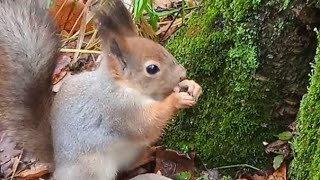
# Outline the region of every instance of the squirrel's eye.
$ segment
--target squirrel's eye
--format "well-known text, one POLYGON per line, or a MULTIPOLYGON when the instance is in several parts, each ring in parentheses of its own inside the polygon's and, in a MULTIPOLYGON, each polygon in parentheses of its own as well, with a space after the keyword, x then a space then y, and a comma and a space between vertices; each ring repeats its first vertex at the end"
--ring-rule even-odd
POLYGON ((157 65, 153 64, 149 65, 146 67, 147 74, 148 73, 152 75, 157 74, 155 73, 159 72, 160 69, 159 69, 157 65))

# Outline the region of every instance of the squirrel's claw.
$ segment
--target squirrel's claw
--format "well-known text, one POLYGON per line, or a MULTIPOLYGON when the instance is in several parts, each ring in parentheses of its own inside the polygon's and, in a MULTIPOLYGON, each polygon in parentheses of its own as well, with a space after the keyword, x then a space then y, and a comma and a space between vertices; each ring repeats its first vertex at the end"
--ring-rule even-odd
POLYGON ((188 92, 190 96, 194 97, 194 99, 197 103, 198 99, 202 93, 202 89, 200 85, 198 84, 193 80, 185 80, 179 83, 180 91, 183 91, 181 90, 186 89, 186 92, 188 92))

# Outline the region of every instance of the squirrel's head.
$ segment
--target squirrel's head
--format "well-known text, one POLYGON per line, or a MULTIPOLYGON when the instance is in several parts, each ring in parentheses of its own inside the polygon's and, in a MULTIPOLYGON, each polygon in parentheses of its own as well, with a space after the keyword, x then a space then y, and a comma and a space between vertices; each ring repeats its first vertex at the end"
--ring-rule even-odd
POLYGON ((99 31, 99 35, 102 40, 103 50, 107 58, 108 66, 115 80, 122 85, 136 89, 143 94, 151 97, 157 100, 161 100, 170 94, 178 83, 186 78, 186 71, 166 49, 159 44, 146 38, 139 37, 136 31, 129 13, 120 0, 109 0, 103 10, 98 12, 99 31))

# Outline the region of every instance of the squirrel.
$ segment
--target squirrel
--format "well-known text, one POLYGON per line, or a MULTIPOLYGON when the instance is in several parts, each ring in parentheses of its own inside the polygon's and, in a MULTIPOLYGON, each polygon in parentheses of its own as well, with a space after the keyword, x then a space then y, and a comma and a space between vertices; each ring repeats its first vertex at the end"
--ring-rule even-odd
POLYGON ((136 30, 129 11, 120 0, 108 0, 95 11, 97 20, 98 34, 101 40, 102 50, 101 60, 96 70, 68 76, 64 80, 59 92, 55 94, 51 91, 51 77, 59 56, 60 40, 57 35, 53 22, 47 11, 41 5, 40 0, 26 0, 22 2, 13 0, 0 0, 0 74, 2 78, 0 82, 0 131, 13 138, 28 153, 36 157, 43 162, 54 162, 54 170, 53 177, 57 180, 85 180, 89 179, 104 180, 115 179, 119 172, 127 170, 142 154, 144 149, 159 139, 165 127, 180 109, 193 107, 202 93, 201 86, 194 81, 186 79, 186 69, 161 45, 151 40, 139 36, 136 30))

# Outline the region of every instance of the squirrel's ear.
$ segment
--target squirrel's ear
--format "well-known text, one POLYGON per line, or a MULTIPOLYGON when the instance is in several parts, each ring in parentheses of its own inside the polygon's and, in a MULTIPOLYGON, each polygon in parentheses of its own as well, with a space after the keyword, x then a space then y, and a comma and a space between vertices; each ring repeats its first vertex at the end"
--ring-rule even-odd
POLYGON ((137 36, 136 28, 135 27, 131 17, 130 13, 122 2, 121 0, 106 0, 100 7, 96 12, 96 16, 98 21, 98 29, 99 35, 102 39, 102 41, 106 41, 108 40, 108 36, 110 33, 115 34, 117 34, 121 36, 137 36))
POLYGON ((125 58, 123 54, 123 53, 127 53, 125 51, 126 42, 124 42, 124 39, 112 39, 110 43, 108 48, 109 52, 110 53, 114 56, 115 56, 120 66, 122 71, 125 71, 127 67, 127 63, 125 58))
POLYGON ((137 36, 136 28, 135 27, 130 14, 126 7, 124 5, 121 0, 106 0, 100 7, 96 12, 97 21, 98 29, 98 34, 102 41, 103 49, 105 53, 114 55, 118 61, 121 66, 122 70, 124 70, 127 68, 127 64, 126 60, 124 56, 128 52, 128 48, 127 37, 137 36))

